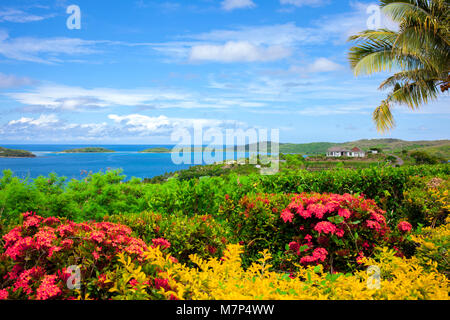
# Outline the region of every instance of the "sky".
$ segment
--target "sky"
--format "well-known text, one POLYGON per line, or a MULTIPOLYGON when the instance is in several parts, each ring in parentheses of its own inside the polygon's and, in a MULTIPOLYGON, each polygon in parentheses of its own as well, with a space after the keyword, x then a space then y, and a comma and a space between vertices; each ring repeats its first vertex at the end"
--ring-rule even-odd
POLYGON ((378 134, 372 121, 372 112, 387 93, 377 89, 387 74, 355 77, 348 63, 349 36, 364 30, 375 22, 381 27, 396 28, 384 15, 379 21, 373 20, 373 5, 378 2, 335 0, 147 0, 0 0, 0 144, 30 143, 149 144, 172 144, 174 131, 185 128, 190 132, 196 126, 221 130, 232 129, 279 130, 280 142, 302 143, 323 141, 344 142, 360 139, 393 138, 408 140, 449 139, 449 95, 444 96, 414 112, 401 105, 394 108, 397 127, 386 135, 378 134))

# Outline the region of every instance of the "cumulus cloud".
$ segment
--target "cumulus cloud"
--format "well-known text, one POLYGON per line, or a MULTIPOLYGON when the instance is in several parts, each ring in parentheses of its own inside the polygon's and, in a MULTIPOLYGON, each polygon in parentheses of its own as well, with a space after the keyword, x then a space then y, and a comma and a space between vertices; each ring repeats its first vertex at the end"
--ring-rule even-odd
POLYGON ((330 60, 326 58, 321 57, 316 59, 310 64, 306 66, 292 66, 289 70, 289 72, 296 73, 316 73, 329 72, 338 71, 343 69, 345 68, 341 65, 330 60))
POLYGON ((34 126, 43 127, 55 124, 59 122, 59 120, 56 115, 52 114, 47 114, 49 115, 42 115, 38 118, 34 119, 35 118, 31 118, 23 117, 17 120, 13 120, 8 123, 8 126, 18 126, 25 127, 34 126))
POLYGON ((233 120, 204 119, 198 118, 172 118, 162 115, 154 117, 140 114, 133 114, 121 115, 111 114, 107 116, 109 122, 101 121, 94 123, 74 123, 59 118, 54 114, 43 114, 36 118, 28 117, 22 117, 16 120, 12 120, 0 127, 0 137, 5 140, 11 139, 26 140, 32 139, 37 140, 41 139, 47 141, 88 140, 96 140, 130 138, 160 136, 169 137, 174 132, 181 129, 192 131, 197 125, 206 130, 212 128, 218 129, 237 128, 247 128, 246 124, 242 122, 233 120))
POLYGON ((261 62, 279 60, 288 57, 291 53, 289 49, 278 46, 268 46, 270 47, 257 46, 246 41, 235 42, 231 41, 221 45, 201 45, 193 46, 190 53, 189 60, 193 62, 200 61, 209 61, 230 63, 231 62, 261 62))
POLYGON ((143 135, 150 134, 164 134, 168 135, 174 131, 184 128, 187 129, 191 129, 197 126, 201 126, 203 128, 215 128, 238 127, 244 126, 246 125, 242 122, 231 120, 203 119, 169 118, 163 115, 156 117, 152 117, 140 114, 132 114, 121 116, 115 114, 111 114, 107 117, 116 123, 122 125, 122 130, 126 130, 130 133, 134 133, 143 135))
POLYGON ((256 4, 251 0, 225 0, 221 2, 221 5, 224 10, 229 11, 236 9, 252 8, 256 7, 256 4))

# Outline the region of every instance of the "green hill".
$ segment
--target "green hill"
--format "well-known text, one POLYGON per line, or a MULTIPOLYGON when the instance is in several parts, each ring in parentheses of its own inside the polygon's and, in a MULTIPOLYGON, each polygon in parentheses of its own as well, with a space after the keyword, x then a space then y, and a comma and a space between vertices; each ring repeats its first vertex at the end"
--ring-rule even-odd
POLYGON ((7 148, 0 147, 0 157, 8 157, 17 158, 36 157, 34 154, 28 151, 22 150, 7 149, 7 148))
POLYGON ((170 149, 162 147, 156 147, 154 148, 150 148, 139 152, 142 153, 171 153, 172 151, 170 149))
MULTIPOLYGON (((355 141, 342 143, 322 142, 298 144, 290 143, 279 143, 279 152, 285 154, 297 154, 314 155, 325 154, 329 148, 339 146, 337 147, 348 148, 358 147, 366 151, 372 148, 378 148, 382 149, 384 153, 397 153, 403 150, 410 151, 425 151, 431 154, 445 158, 450 159, 450 140, 420 141, 406 141, 398 139, 364 139, 355 141)), ((245 149, 247 152, 251 147, 255 147, 255 144, 246 144, 245 149)), ((270 154, 272 145, 270 141, 267 144, 267 150, 270 154)))
POLYGON ((104 148, 96 147, 89 147, 85 148, 82 148, 72 149, 61 151, 64 153, 111 153, 115 152, 115 151, 104 148))

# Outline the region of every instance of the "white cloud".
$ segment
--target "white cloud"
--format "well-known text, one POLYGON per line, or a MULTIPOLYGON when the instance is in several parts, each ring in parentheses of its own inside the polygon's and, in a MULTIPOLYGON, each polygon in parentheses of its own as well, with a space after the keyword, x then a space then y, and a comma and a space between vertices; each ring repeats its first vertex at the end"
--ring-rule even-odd
POLYGON ((329 1, 325 0, 280 0, 280 3, 283 5, 292 5, 297 7, 308 6, 319 6, 323 5, 329 1))
POLYGON ((255 3, 251 0, 225 0, 221 2, 222 7, 224 10, 229 11, 236 9, 252 8, 256 7, 255 3))
POLYGON ((222 45, 198 45, 191 48, 189 59, 191 62, 202 61, 227 62, 261 62, 279 60, 288 57, 291 53, 289 50, 280 46, 273 46, 267 47, 257 46, 246 41, 234 42, 230 41, 222 45))
POLYGON ((169 118, 163 115, 156 117, 152 117, 140 114, 131 114, 122 116, 111 114, 107 117, 116 123, 125 126, 121 129, 128 131, 130 133, 134 133, 143 135, 150 134, 164 134, 168 135, 173 132, 182 128, 191 129, 196 126, 200 126, 204 129, 211 128, 241 127, 246 125, 242 122, 231 120, 203 119, 175 118, 169 118))
POLYGON ((4 31, 0 33, 0 54, 7 58, 22 61, 50 64, 60 62, 59 56, 64 55, 81 55, 97 53, 100 52, 94 47, 101 43, 108 43, 108 41, 93 41, 76 38, 35 38, 31 37, 9 38, 9 34, 4 31))
POLYGON ((9 75, 1 73, 0 74, 0 88, 10 88, 24 86, 33 84, 34 82, 33 80, 27 77, 18 77, 14 75, 9 75))
POLYGON ((6 9, 4 9, 0 11, 0 22, 26 23, 31 22, 40 21, 49 18, 54 17, 54 15, 36 15, 25 12, 21 10, 10 8, 6 9))
POLYGON ((20 126, 37 126, 39 127, 52 125, 59 122, 59 120, 56 115, 52 114, 47 114, 49 115, 41 115, 39 118, 35 119, 31 118, 23 117, 17 120, 13 120, 8 123, 9 126, 19 125, 20 126))
POLYGON ((315 61, 308 66, 292 66, 289 70, 290 72, 299 73, 310 73, 327 72, 336 71, 344 69, 345 68, 341 65, 326 58, 317 58, 315 61))

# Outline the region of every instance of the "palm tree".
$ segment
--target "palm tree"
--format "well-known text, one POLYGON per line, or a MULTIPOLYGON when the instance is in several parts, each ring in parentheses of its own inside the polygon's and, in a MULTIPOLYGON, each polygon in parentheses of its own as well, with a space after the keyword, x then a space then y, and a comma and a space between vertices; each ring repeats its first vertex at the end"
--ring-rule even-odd
POLYGON ((355 75, 368 74, 385 71, 398 71, 381 83, 379 90, 389 89, 388 97, 374 110, 373 119, 379 132, 384 132, 393 128, 395 124, 392 113, 392 107, 396 104, 405 104, 410 108, 414 110, 432 100, 437 99, 439 95, 449 89, 450 53, 449 39, 450 23, 449 12, 450 0, 380 0, 380 5, 384 13, 399 25, 398 32, 386 29, 367 30, 350 37, 348 41, 357 41, 356 45, 350 49, 349 56, 350 63, 355 75))

